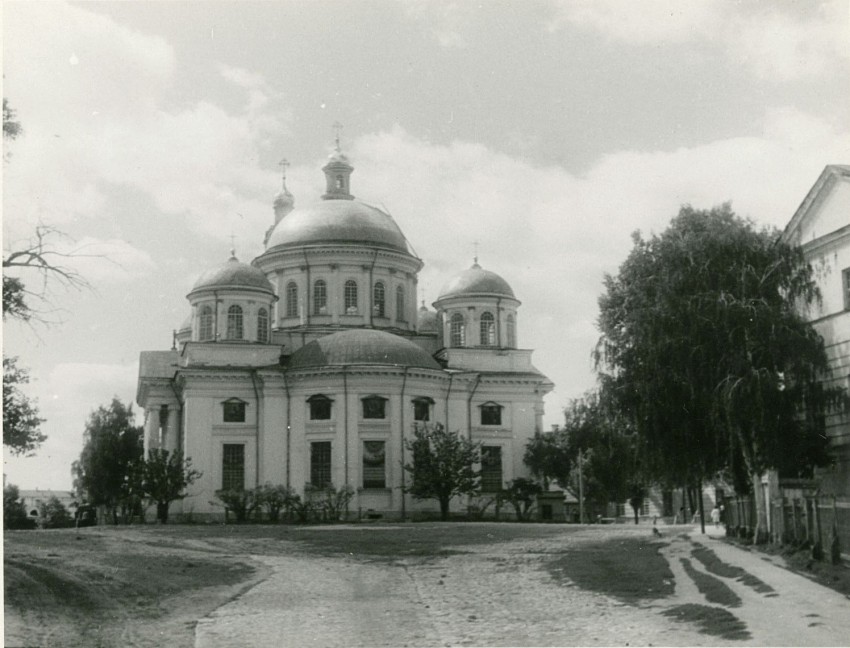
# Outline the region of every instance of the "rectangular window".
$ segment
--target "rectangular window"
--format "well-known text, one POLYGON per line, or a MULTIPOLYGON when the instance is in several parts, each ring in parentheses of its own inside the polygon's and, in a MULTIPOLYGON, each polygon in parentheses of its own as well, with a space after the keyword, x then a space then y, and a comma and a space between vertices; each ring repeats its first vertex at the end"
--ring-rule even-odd
POLYGON ((331 412, 332 400, 324 396, 315 396, 308 399, 310 408, 310 420, 327 420, 331 419, 331 412))
POLYGON ((227 490, 240 490, 244 489, 245 475, 245 448, 244 444, 223 444, 222 461, 222 489, 227 490))
POLYGON ((363 406, 363 419, 385 419, 386 415, 386 399, 381 397, 367 397, 362 400, 363 406))
POLYGON ((237 400, 223 402, 223 422, 245 422, 246 410, 246 403, 237 400))
POLYGON ((481 425, 501 425, 501 413, 502 407, 496 404, 481 405, 481 425))
POLYGON ((331 473, 331 442, 315 442, 311 443, 310 452, 310 482, 314 487, 321 488, 327 487, 332 482, 331 473))
POLYGON ((843 288, 843 292, 844 310, 850 310, 850 268, 847 268, 842 271, 843 288))
POLYGON ((502 448, 497 446, 483 446, 481 452, 481 488, 482 492, 497 492, 502 490, 503 475, 502 470, 502 448))
POLYGON ((363 441, 363 487, 367 489, 370 488, 386 488, 386 474, 385 470, 386 464, 385 445, 385 441, 363 441))
POLYGON ((414 406, 414 421, 426 422, 430 420, 430 409, 431 403, 429 399, 422 398, 413 400, 414 406))

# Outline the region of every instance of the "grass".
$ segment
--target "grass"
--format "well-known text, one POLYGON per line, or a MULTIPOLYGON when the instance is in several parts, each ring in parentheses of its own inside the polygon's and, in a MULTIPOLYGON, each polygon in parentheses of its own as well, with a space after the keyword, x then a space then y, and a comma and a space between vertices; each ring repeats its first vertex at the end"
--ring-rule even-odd
POLYGON ((745 624, 727 610, 721 608, 696 604, 684 604, 665 610, 662 614, 681 622, 697 624, 701 633, 729 640, 746 640, 751 638, 751 634, 747 629, 745 624))
POLYGON ((674 589, 674 577, 666 560, 659 552, 662 543, 648 542, 638 538, 626 538, 585 545, 567 550, 562 557, 549 564, 549 573, 559 581, 573 583, 581 588, 606 594, 630 604, 672 596, 674 589))

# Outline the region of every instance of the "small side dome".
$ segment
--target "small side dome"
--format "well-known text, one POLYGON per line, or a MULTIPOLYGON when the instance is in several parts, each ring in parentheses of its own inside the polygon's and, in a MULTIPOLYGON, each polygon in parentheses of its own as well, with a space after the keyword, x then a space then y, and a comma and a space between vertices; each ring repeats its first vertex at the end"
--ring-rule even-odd
POLYGON ((417 330, 421 333, 430 333, 439 332, 438 314, 434 311, 428 310, 423 300, 421 307, 419 308, 417 322, 417 330))
POLYGON ((274 289, 264 273, 258 268, 252 265, 239 262, 235 255, 222 265, 206 272, 197 280, 189 295, 206 290, 232 289, 258 291, 274 295, 274 289))
POLYGON ((426 351, 412 342, 388 332, 370 329, 353 329, 324 336, 305 345, 292 355, 288 365, 290 369, 325 366, 358 365, 367 364, 425 368, 439 370, 440 366, 426 351))
POLYGON ((492 271, 484 270, 476 261, 470 268, 461 272, 443 286, 438 301, 446 298, 460 296, 494 296, 507 297, 515 299, 515 295, 509 284, 500 276, 492 271))

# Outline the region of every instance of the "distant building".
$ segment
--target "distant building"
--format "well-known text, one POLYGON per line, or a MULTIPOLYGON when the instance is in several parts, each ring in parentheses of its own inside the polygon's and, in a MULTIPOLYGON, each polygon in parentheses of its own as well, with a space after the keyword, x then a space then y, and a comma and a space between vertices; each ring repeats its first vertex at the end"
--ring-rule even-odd
POLYGON ((19 497, 24 506, 28 517, 35 519, 40 516, 39 509, 41 505, 46 503, 51 497, 55 497, 62 503, 72 516, 77 508, 77 499, 72 492, 68 491, 42 490, 37 489, 35 490, 19 490, 19 497))
MULTIPOLYGON (((274 200, 274 224, 265 234, 265 251, 248 265, 234 257, 202 275, 187 296, 191 313, 177 333, 174 350, 141 353, 137 401, 145 413, 145 448, 182 449, 203 475, 173 512, 204 516, 221 515, 224 509, 214 504, 216 489, 253 487, 266 483, 288 485, 304 496, 313 487, 349 485, 357 491, 350 509, 376 516, 397 517, 436 508, 436 502, 416 502, 403 491, 410 480, 402 465, 412 460, 404 445, 416 425, 437 423, 483 444, 482 491, 490 496, 512 478, 530 476, 522 460, 527 440, 542 428, 543 398, 554 385, 531 364, 532 351, 518 347, 520 301, 504 278, 476 263, 447 282, 430 309, 416 304, 418 274, 423 266, 395 221, 387 212, 353 198, 350 182, 353 167, 338 148, 323 168, 328 188, 320 201, 298 210, 285 184, 274 200)), ((455 498, 451 510, 466 510, 468 499, 455 498)))
MULTIPOLYGON (((806 259, 813 266, 815 278, 822 294, 822 303, 813 306, 809 314, 813 325, 824 339, 829 360, 830 374, 826 379, 828 385, 841 387, 850 392, 850 165, 829 165, 823 171, 789 222, 782 235, 784 241, 802 246, 806 259)), ((817 472, 822 493, 850 496, 850 415, 833 414, 827 420, 827 432, 835 465, 817 472)))

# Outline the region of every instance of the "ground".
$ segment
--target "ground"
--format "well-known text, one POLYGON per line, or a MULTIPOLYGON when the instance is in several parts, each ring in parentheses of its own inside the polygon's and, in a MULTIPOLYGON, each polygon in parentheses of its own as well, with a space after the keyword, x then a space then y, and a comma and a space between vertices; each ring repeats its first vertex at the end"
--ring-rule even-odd
POLYGON ((717 536, 703 536, 693 527, 663 527, 659 538, 647 526, 590 526, 488 523, 377 524, 313 526, 155 526, 5 533, 5 638, 7 646, 191 646, 197 648, 307 646, 815 645, 843 645, 850 634, 848 597, 783 568, 782 560, 730 545, 717 536))

